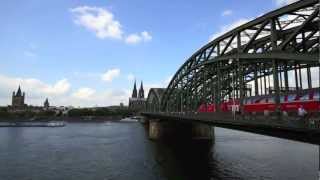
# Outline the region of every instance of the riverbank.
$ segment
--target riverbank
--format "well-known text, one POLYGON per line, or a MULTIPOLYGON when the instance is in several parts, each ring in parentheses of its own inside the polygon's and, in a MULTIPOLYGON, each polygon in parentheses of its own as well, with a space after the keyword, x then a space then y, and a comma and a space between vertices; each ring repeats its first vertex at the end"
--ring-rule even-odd
POLYGON ((88 116, 72 117, 61 117, 61 119, 65 120, 63 121, 72 122, 104 122, 108 121, 113 122, 119 121, 124 118, 123 116, 119 115, 114 115, 112 116, 88 116))
POLYGON ((71 117, 67 117, 63 116, 55 117, 54 116, 50 117, 33 117, 29 118, 23 117, 0 117, 0 122, 40 122, 57 121, 76 122, 102 122, 113 121, 111 122, 119 121, 124 118, 123 116, 119 115, 113 115, 111 116, 89 116, 71 117))

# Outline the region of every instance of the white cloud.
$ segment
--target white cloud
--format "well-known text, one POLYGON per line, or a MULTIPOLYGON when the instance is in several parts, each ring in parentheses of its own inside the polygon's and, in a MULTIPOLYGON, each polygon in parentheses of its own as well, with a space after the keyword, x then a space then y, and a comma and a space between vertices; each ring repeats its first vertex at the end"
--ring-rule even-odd
POLYGON ((112 69, 111 69, 104 73, 104 75, 103 73, 101 77, 103 81, 112 82, 112 80, 120 75, 120 69, 116 68, 112 69))
POLYGON ((143 42, 147 42, 152 40, 152 36, 146 31, 144 31, 139 34, 130 34, 130 35, 126 37, 125 42, 128 44, 137 44, 143 41, 143 42))
POLYGON ((88 88, 81 88, 79 89, 71 95, 74 97, 80 99, 88 99, 93 96, 96 91, 94 89, 88 88))
POLYGON ((128 104, 128 100, 131 95, 131 91, 124 89, 111 89, 97 95, 96 100, 97 98, 97 102, 98 100, 100 104, 119 105, 121 101, 122 102, 125 104, 128 104))
POLYGON ((26 94, 26 99, 27 103, 37 105, 41 105, 46 97, 53 98, 59 98, 57 97, 65 96, 70 90, 71 85, 67 79, 63 79, 59 80, 52 84, 46 83, 38 79, 32 78, 27 78, 11 77, 3 75, 0 75, 0 104, 3 105, 11 104, 11 98, 12 92, 17 90, 18 86, 21 85, 22 90, 27 93, 26 94))
POLYGON ((299 1, 297 0, 274 0, 274 2, 275 2, 277 6, 283 6, 299 1))
POLYGON ((222 35, 227 32, 235 28, 248 22, 251 19, 244 18, 242 18, 228 25, 221 26, 219 31, 210 36, 209 40, 211 41, 222 35))
POLYGON ((229 9, 224 11, 223 11, 221 15, 224 16, 228 16, 232 14, 233 12, 233 11, 229 9))
POLYGON ((22 91, 26 93, 26 98, 25 103, 29 105, 33 105, 42 106, 45 98, 48 98, 51 105, 62 106, 67 106, 71 105, 77 107, 79 106, 84 107, 91 107, 96 105, 100 106, 119 105, 120 102, 127 104, 131 91, 124 89, 109 89, 104 91, 98 92, 94 89, 89 87, 85 87, 77 89, 73 91, 71 89, 71 85, 67 79, 62 79, 51 84, 42 81, 38 79, 32 78, 22 78, 12 77, 0 74, 0 105, 10 105, 11 103, 12 92, 17 90, 18 86, 21 85, 22 91))
POLYGON ((99 92, 93 89, 89 88, 80 88, 69 97, 67 97, 62 101, 60 103, 65 105, 68 104, 75 106, 88 107, 98 106, 102 106, 119 105, 121 102, 125 104, 128 104, 128 100, 131 92, 129 90, 119 89, 109 89, 105 91, 99 92))
POLYGON ((80 6, 69 10, 73 16, 74 23, 80 26, 84 27, 90 31, 94 32, 97 37, 101 39, 107 39, 105 38, 124 40, 128 44, 137 44, 141 42, 147 42, 151 40, 152 36, 146 31, 139 33, 134 33, 127 35, 129 36, 124 37, 121 23, 115 19, 113 13, 105 9, 100 7, 80 6))
POLYGON ((48 94, 57 95, 64 94, 69 91, 69 90, 71 86, 67 79, 63 79, 58 81, 54 84, 52 85, 45 85, 43 89, 44 92, 48 94))
POLYGON ((142 40, 142 39, 139 35, 135 34, 130 34, 125 40, 126 43, 129 44, 137 44, 141 42, 142 40))
POLYGON ((146 31, 142 31, 144 32, 141 32, 142 39, 145 41, 149 41, 152 40, 152 36, 146 31))
POLYGON ((71 86, 67 79, 64 79, 60 80, 53 84, 48 84, 34 78, 15 78, 2 75, 0 75, 0 84, 1 90, 10 91, 16 90, 19 85, 20 85, 27 91, 38 92, 38 94, 55 95, 59 95, 67 93, 70 89, 71 86))
POLYGON ((114 19, 114 15, 109 11, 103 8, 95 7, 83 6, 79 6, 81 7, 77 7, 70 10, 73 13, 74 17, 74 22, 79 25, 82 26, 95 33, 98 38, 105 39, 105 38, 120 39, 122 38, 123 31, 122 31, 120 22, 114 19))
POLYGON ((131 81, 135 79, 135 76, 132 74, 128 74, 127 78, 130 82, 131 81))

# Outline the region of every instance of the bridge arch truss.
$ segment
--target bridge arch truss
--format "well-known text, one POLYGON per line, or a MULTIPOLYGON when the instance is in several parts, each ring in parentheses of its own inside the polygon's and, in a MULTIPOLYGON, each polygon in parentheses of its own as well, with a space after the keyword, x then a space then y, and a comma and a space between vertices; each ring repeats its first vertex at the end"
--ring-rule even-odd
POLYGON ((176 73, 169 84, 161 99, 160 110, 164 112, 177 112, 196 111, 200 104, 219 104, 223 101, 232 98, 240 99, 240 108, 246 97, 261 95, 273 95, 276 104, 280 104, 280 96, 289 92, 293 89, 297 91, 304 88, 303 78, 306 77, 307 89, 319 88, 320 83, 315 84, 311 74, 319 73, 319 4, 318 0, 303 0, 268 13, 234 29, 215 39, 204 46, 196 52, 189 58, 185 62, 176 73))

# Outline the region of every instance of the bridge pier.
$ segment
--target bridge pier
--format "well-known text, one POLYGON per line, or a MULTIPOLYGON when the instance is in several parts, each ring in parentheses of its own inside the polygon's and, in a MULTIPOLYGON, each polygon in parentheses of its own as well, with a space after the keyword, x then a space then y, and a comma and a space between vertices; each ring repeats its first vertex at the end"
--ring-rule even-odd
POLYGON ((149 139, 153 140, 166 139, 174 140, 172 139, 179 139, 182 137, 184 137, 190 128, 184 125, 184 123, 183 122, 180 126, 180 123, 166 121, 164 120, 154 119, 150 119, 148 124, 149 138, 149 139))
POLYGON ((149 119, 148 122, 148 127, 149 139, 154 140, 164 139, 173 140, 199 140, 204 141, 213 142, 214 138, 214 129, 213 127, 206 124, 198 123, 191 123, 175 122, 156 119, 149 119))
POLYGON ((153 140, 157 140, 157 139, 161 138, 163 132, 162 131, 163 127, 162 129, 160 120, 154 119, 153 120, 149 120, 149 139, 153 140))
POLYGON ((209 141, 213 140, 214 136, 214 127, 210 126, 206 124, 195 123, 193 124, 192 125, 192 139, 196 140, 198 139, 207 140, 211 140, 209 141))

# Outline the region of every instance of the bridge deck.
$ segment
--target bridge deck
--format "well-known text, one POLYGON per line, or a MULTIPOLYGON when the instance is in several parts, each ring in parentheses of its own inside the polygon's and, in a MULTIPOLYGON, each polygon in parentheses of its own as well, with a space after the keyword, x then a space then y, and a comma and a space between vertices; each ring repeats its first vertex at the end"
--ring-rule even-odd
POLYGON ((296 116, 280 116, 275 114, 271 114, 267 116, 259 114, 257 115, 243 115, 227 113, 143 113, 146 117, 164 120, 172 120, 184 122, 194 122, 210 124, 214 126, 251 132, 283 138, 295 140, 315 144, 320 144, 320 121, 319 114, 315 114, 311 117, 307 117, 303 118, 296 116))

